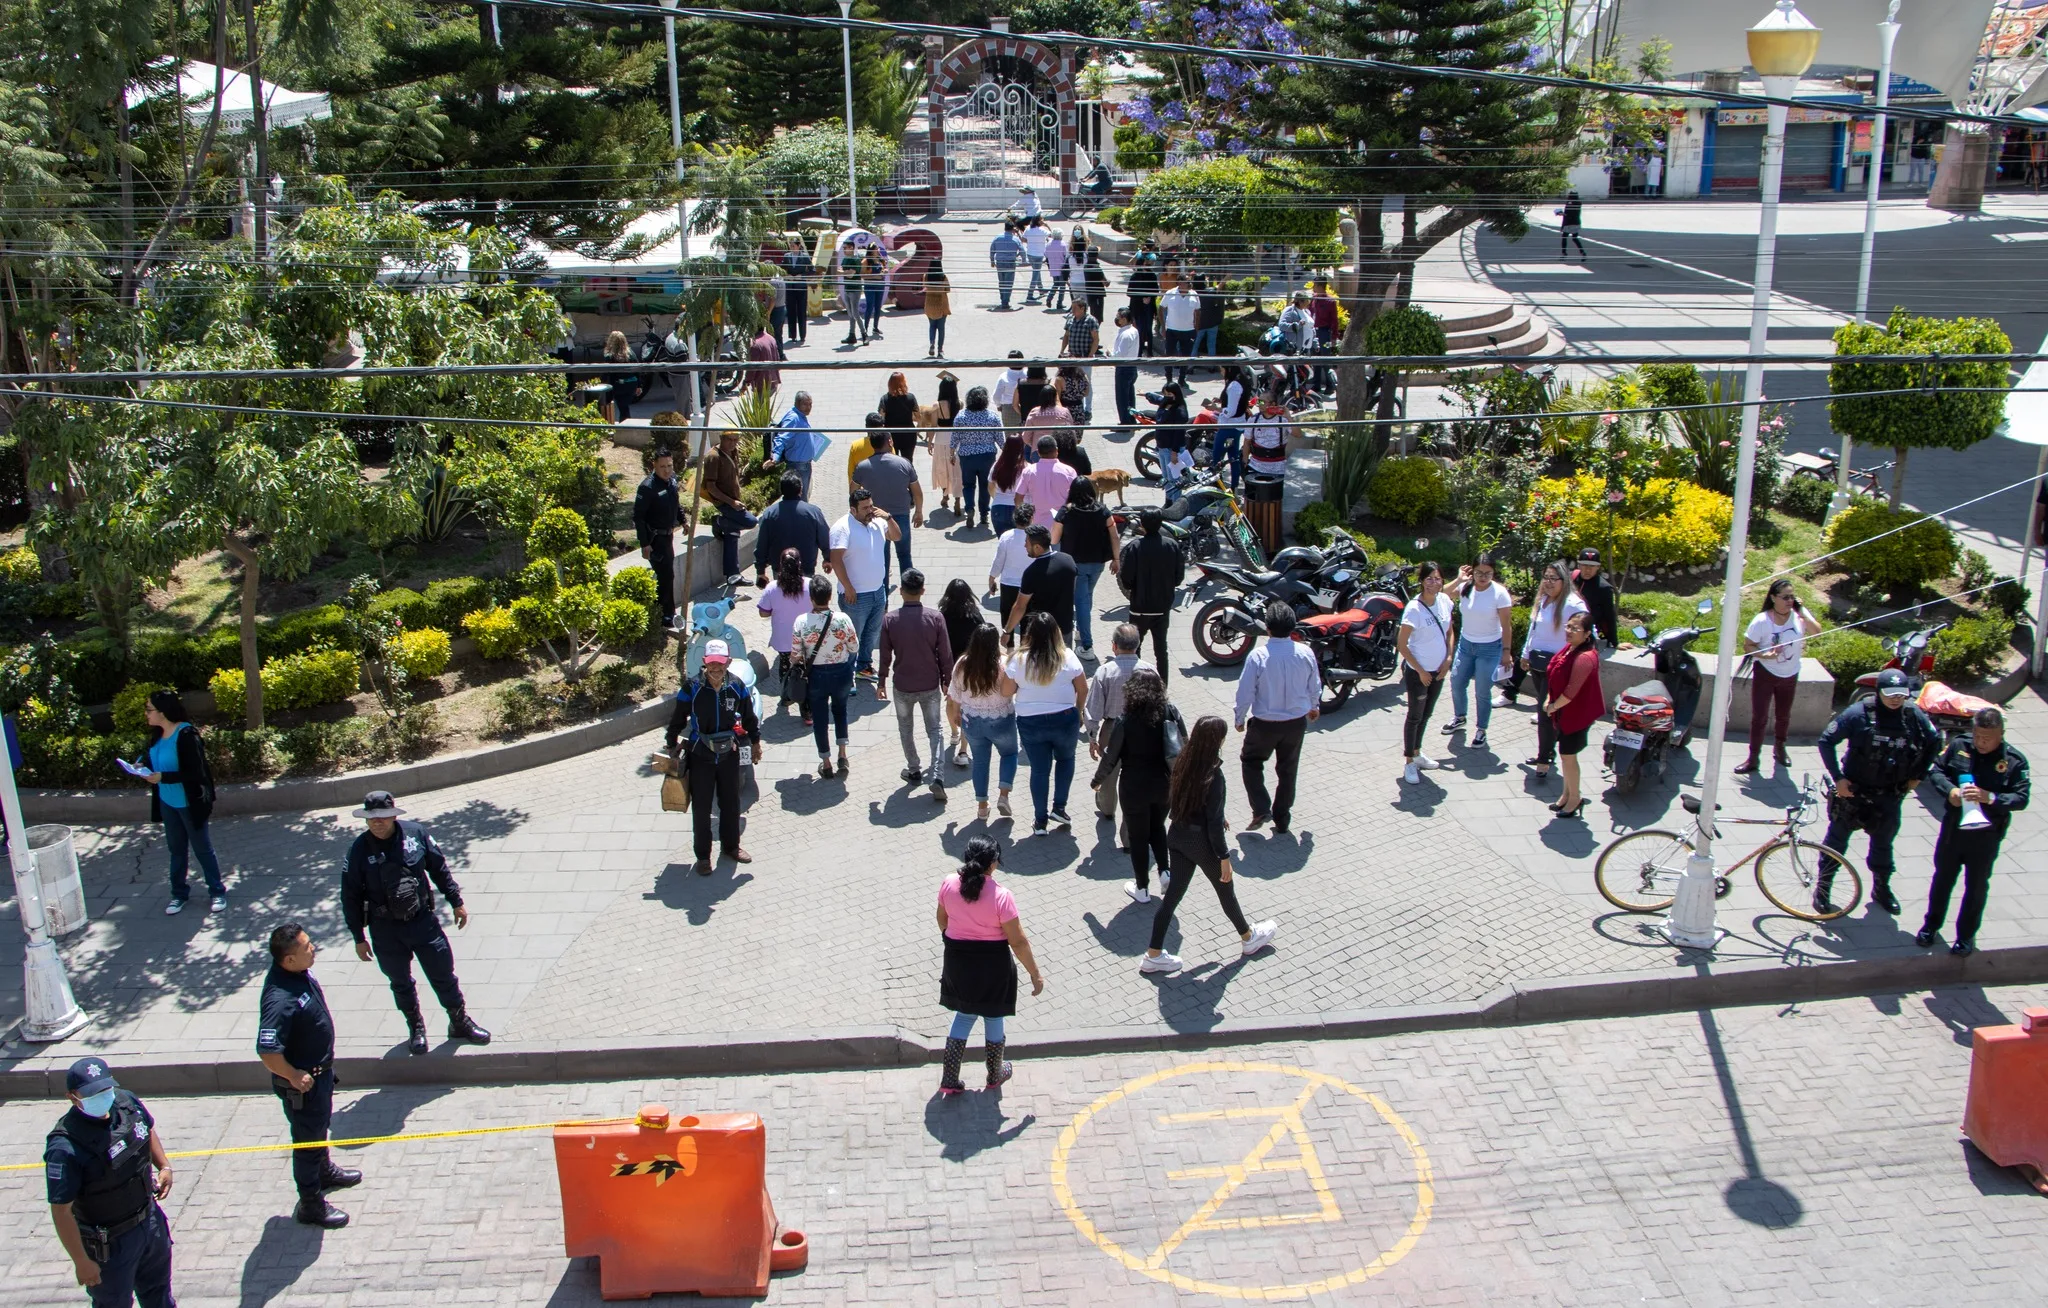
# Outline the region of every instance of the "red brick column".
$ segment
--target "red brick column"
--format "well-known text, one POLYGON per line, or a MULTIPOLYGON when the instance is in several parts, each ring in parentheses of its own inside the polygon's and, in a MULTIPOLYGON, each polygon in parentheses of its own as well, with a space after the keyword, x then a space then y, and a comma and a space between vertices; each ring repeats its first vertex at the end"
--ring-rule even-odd
POLYGON ((941 215, 945 210, 946 180, 945 130, 944 124, 946 81, 941 72, 944 44, 942 38, 927 35, 923 41, 928 76, 927 139, 929 158, 928 173, 930 212, 941 215))
POLYGON ((1078 143, 1078 119, 1074 47, 1063 45, 1058 48, 1059 70, 1053 82, 1059 122, 1059 171, 1062 204, 1077 190, 1076 166, 1076 151, 1078 143))

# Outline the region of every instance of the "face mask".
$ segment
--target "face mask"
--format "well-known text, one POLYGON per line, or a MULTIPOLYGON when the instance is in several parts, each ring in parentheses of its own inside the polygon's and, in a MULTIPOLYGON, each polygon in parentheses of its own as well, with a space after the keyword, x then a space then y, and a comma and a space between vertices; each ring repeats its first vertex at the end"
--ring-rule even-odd
POLYGON ((111 1089, 83 1098, 80 1102, 81 1111, 94 1118, 104 1118, 109 1114, 114 1103, 116 1094, 115 1090, 111 1089))

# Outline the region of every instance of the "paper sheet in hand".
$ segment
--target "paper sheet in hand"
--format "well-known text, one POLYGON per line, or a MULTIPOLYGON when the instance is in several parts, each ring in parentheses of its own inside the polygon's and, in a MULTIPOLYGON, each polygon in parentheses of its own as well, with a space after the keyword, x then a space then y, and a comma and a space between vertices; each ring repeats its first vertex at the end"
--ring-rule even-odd
POLYGON ((139 778, 146 778, 151 775, 150 769, 139 767, 123 758, 118 758, 117 763, 124 772, 131 776, 139 778))

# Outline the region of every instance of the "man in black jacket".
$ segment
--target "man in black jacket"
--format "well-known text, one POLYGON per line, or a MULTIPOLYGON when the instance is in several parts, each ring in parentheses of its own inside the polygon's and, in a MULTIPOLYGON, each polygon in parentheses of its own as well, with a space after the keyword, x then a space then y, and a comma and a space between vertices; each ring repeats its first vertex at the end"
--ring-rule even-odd
MULTIPOLYGON (((1861 827, 1868 835, 1872 903, 1895 916, 1901 907, 1890 886, 1895 867, 1891 848, 1901 826, 1903 800, 1925 776, 1940 749, 1943 739, 1923 710, 1910 702, 1908 681, 1901 670, 1892 667, 1879 673, 1874 700, 1852 704, 1830 722, 1817 741, 1822 762, 1833 783, 1829 804, 1829 825, 1822 844, 1844 854, 1853 832, 1861 827), (1846 757, 1838 761, 1837 752, 1846 746, 1846 757)), ((1836 864, 1824 859, 1817 881, 1815 907, 1823 912, 1833 911, 1829 899, 1836 864)))
POLYGON ((674 531, 681 521, 678 481, 675 477, 672 453, 665 448, 658 448, 654 455, 652 471, 639 485, 634 504, 633 523, 641 554, 655 573, 657 581, 657 601, 664 629, 673 629, 676 615, 674 551, 674 531))
POLYGON ((454 970, 451 945, 438 918, 430 882, 449 900, 458 929, 466 928, 469 916, 444 856, 422 823, 398 821, 404 812, 389 792, 375 790, 352 815, 367 819, 368 829, 352 843, 342 881, 342 909, 360 961, 375 960, 388 979, 399 1010, 409 1024, 409 1052, 421 1056, 429 1050, 411 965, 415 956, 449 1017, 449 1037, 487 1045, 491 1035, 470 1018, 454 970))
POLYGON ((1124 547, 1119 563, 1118 576, 1129 599, 1129 616, 1141 639, 1148 630, 1152 637, 1155 667, 1164 683, 1170 676, 1167 654, 1167 625, 1175 606, 1176 594, 1185 577, 1185 559, 1179 546, 1163 534, 1163 515, 1157 508, 1147 508, 1140 513, 1140 535, 1124 547))
POLYGON ((1959 957, 1972 953, 1988 895, 1988 885, 1999 848, 2014 812, 2026 808, 2030 798, 2029 768, 2025 756, 2004 741, 2002 710, 1989 706, 1976 713, 1970 738, 1951 741, 1927 777, 1947 800, 1934 852, 1934 871, 1925 921, 1914 941, 1924 949, 1933 945, 1959 874, 1964 878, 1964 891, 1950 953, 1959 957), (1971 826, 1979 812, 1986 822, 1971 826))
POLYGON ((804 499, 804 483, 797 473, 784 473, 780 481, 780 498, 759 515, 754 555, 755 587, 766 590, 769 572, 785 549, 796 549, 801 557, 804 576, 815 575, 820 558, 830 559, 830 528, 821 510, 804 499))
POLYGON ((720 812, 720 842, 723 854, 738 863, 751 863, 751 857, 740 844, 740 749, 749 749, 756 765, 763 758, 758 719, 747 687, 729 676, 730 651, 725 640, 709 640, 705 646, 699 676, 678 690, 664 740, 669 754, 678 758, 684 780, 690 789, 696 872, 707 877, 713 872, 711 818, 714 797, 720 812))
POLYGON ((1600 553, 1596 548, 1588 547, 1580 553, 1578 566, 1572 574, 1573 586, 1586 606, 1596 635, 1610 650, 1618 645, 1618 619, 1616 595, 1612 583, 1603 576, 1600 553))

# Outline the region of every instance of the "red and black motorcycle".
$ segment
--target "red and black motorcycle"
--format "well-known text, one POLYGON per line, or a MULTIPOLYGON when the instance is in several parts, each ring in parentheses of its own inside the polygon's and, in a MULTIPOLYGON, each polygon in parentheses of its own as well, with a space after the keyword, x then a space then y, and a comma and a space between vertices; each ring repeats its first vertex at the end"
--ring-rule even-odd
POLYGON ((1401 616, 1411 595, 1405 567, 1391 566, 1380 570, 1375 579, 1359 592, 1352 607, 1340 612, 1308 616, 1296 627, 1295 638, 1309 645, 1316 655, 1324 693, 1321 708, 1327 712, 1344 706, 1360 680, 1385 681, 1398 670, 1397 639, 1401 616))

